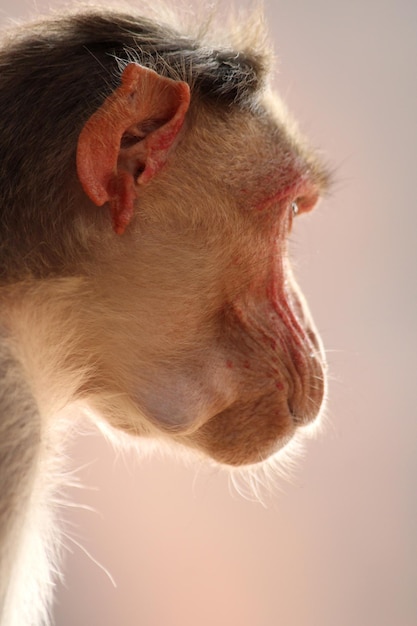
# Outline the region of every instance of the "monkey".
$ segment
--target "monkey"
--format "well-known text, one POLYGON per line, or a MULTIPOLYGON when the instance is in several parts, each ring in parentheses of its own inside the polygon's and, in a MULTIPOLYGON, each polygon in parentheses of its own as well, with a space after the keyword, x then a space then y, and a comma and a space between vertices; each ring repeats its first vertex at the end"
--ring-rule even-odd
POLYGON ((329 185, 329 171, 303 138, 271 85, 271 51, 258 31, 239 37, 238 27, 222 45, 180 30, 164 17, 153 19, 122 11, 90 8, 70 11, 24 25, 3 36, 0 57, 0 626, 37 626, 50 623, 50 606, 61 549, 53 502, 60 484, 62 450, 73 419, 67 407, 79 407, 116 438, 118 433, 139 441, 156 440, 173 444, 225 467, 236 468, 266 463, 322 414, 327 391, 325 352, 306 303, 292 273, 287 244, 295 219, 313 209, 329 185))

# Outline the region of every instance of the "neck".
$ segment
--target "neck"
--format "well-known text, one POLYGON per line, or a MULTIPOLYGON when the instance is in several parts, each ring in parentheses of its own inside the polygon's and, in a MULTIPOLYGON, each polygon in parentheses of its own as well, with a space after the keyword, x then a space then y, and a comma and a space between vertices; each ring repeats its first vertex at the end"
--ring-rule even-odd
POLYGON ((47 623, 47 608, 53 586, 50 564, 53 532, 53 514, 50 510, 50 501, 56 486, 54 462, 49 451, 56 450, 58 433, 50 426, 45 424, 33 395, 18 351, 9 338, 0 334, 0 538, 0 626, 24 626, 47 623))

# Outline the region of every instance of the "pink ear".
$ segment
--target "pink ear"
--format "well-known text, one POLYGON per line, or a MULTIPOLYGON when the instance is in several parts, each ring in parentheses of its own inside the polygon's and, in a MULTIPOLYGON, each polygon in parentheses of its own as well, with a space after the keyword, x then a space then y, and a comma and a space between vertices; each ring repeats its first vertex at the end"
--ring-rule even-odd
POLYGON ((190 100, 190 90, 188 84, 160 76, 154 71, 132 63, 127 66, 123 72, 121 85, 107 98, 101 106, 88 120, 80 133, 77 150, 77 173, 83 189, 90 199, 99 207, 109 201, 112 215, 113 227, 116 233, 122 234, 132 218, 139 185, 146 184, 163 166, 183 124, 190 100), (132 146, 124 147, 122 140, 126 132, 133 138, 132 146), (150 128, 149 132, 135 137, 141 126, 150 128))

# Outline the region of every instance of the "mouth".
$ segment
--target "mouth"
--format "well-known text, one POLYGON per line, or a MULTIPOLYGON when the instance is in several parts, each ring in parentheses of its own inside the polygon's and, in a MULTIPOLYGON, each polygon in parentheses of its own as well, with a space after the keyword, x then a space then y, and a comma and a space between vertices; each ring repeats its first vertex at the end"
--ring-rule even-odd
POLYGON ((296 290, 288 289, 271 295, 262 302, 251 300, 244 302, 245 306, 234 305, 228 310, 229 318, 227 338, 231 351, 235 356, 233 367, 226 371, 234 377, 235 390, 231 404, 202 424, 196 433, 195 443, 199 449, 220 463, 235 466, 261 463, 287 445, 298 430, 303 436, 303 430, 320 416, 326 392, 324 352, 307 308, 296 290))
POLYGON ((270 389, 259 394, 259 388, 257 395, 246 395, 243 391, 240 398, 226 409, 214 416, 201 426, 195 434, 195 442, 199 449, 218 462, 232 466, 238 466, 261 463, 286 446, 292 439, 295 433, 313 422, 319 416, 325 393, 325 386, 323 382, 297 397, 288 393, 288 389, 270 389))
POLYGON ((292 377, 294 381, 292 394, 288 397, 288 408, 294 422, 298 426, 306 426, 315 420, 319 414, 326 394, 326 380, 325 371, 326 367, 320 355, 315 352, 310 354, 308 358, 303 359, 299 358, 295 368, 296 372, 292 373, 292 377))
POLYGON ((267 403, 263 397, 256 402, 257 406, 253 407, 241 405, 232 406, 215 416, 202 426, 198 433, 198 448, 210 457, 220 463, 232 466, 240 466, 262 462, 286 444, 292 437, 296 429, 296 425, 287 407, 271 412, 270 408, 260 406, 267 403))

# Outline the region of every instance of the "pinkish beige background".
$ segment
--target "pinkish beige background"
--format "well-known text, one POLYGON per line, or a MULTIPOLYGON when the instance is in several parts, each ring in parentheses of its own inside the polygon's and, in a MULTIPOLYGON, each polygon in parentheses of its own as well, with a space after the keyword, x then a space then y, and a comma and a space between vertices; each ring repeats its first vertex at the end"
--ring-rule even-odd
MULTIPOLYGON (((328 349, 332 377, 329 405, 330 424, 325 435, 309 444, 307 454, 291 483, 280 482, 281 488, 266 507, 230 493, 226 476, 215 471, 201 472, 170 460, 153 459, 136 462, 117 457, 102 439, 94 435, 77 439, 71 451, 75 466, 87 465, 81 472, 82 480, 94 489, 77 492, 74 498, 98 511, 67 510, 73 536, 110 571, 118 586, 114 588, 103 571, 69 541, 65 581, 59 586, 54 617, 56 626, 341 626, 415 626, 417 622, 417 451, 416 368, 417 94, 417 4, 412 0, 314 0, 269 1, 265 7, 281 69, 275 81, 315 146, 320 146, 337 171, 335 190, 314 215, 299 220, 293 237, 300 281, 305 288, 328 349)), ((35 2, 1 0, 1 21, 36 13, 35 2)))

